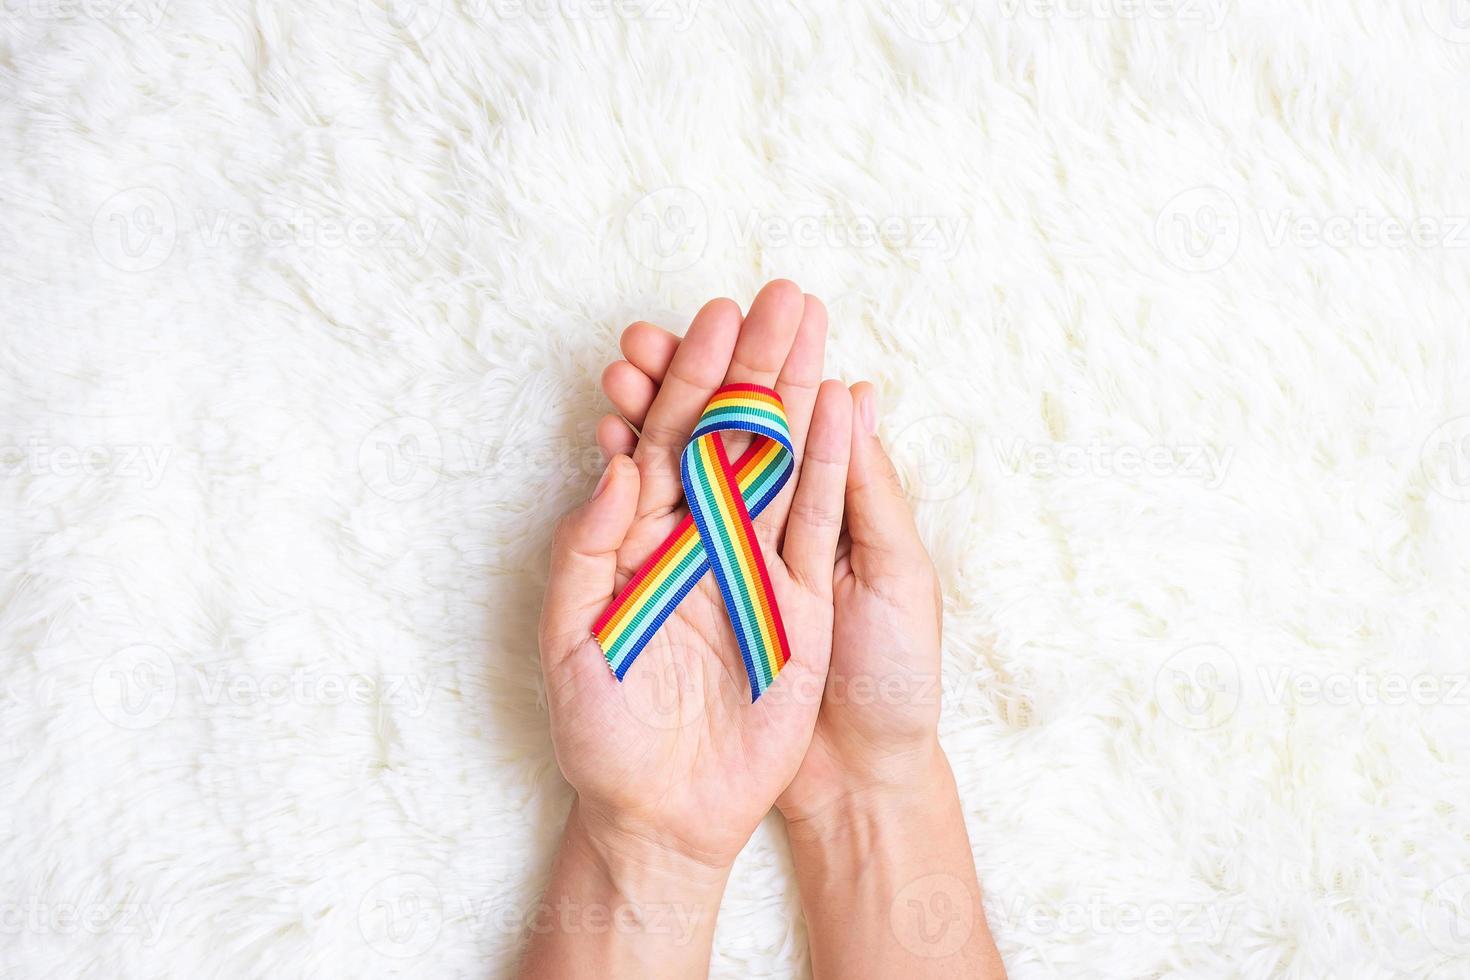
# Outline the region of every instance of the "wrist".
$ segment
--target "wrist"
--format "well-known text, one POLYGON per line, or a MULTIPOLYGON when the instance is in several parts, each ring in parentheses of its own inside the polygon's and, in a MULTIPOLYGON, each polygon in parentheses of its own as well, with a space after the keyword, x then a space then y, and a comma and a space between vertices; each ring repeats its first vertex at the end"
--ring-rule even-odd
POLYGON ((728 870, 707 866, 661 844, 610 826, 579 802, 572 806, 546 891, 531 920, 532 939, 520 975, 530 980, 633 976, 655 979, 701 976, 707 972, 715 922, 728 870))
POLYGON ((958 791, 945 755, 936 746, 925 767, 902 785, 892 782, 869 785, 847 793, 816 814, 788 822, 794 865, 811 942, 813 971, 816 976, 900 976, 918 980, 956 976, 1004 978, 1004 972, 989 932, 958 791), (855 921, 873 925, 856 934, 849 926, 855 921))
POLYGON ((952 799, 957 795, 953 775, 936 733, 904 749, 892 751, 879 760, 860 765, 834 758, 827 774, 809 781, 811 785, 793 787, 777 804, 786 820, 794 843, 805 838, 831 839, 829 835, 857 822, 872 824, 916 807, 932 805, 935 800, 952 799))
POLYGON ((578 799, 569 813, 564 836, 565 847, 577 851, 597 867, 612 885, 641 891, 677 889, 691 894, 722 893, 733 862, 722 857, 703 854, 672 835, 655 828, 620 819, 578 799))

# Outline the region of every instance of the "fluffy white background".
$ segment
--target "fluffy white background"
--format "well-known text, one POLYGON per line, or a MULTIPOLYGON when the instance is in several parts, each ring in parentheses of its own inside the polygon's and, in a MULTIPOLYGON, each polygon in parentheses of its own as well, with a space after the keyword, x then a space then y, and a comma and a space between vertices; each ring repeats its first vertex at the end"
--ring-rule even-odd
MULTIPOLYGON (((643 316, 681 330, 701 301, 788 275, 831 306, 831 373, 880 384, 884 421, 943 576, 947 601, 945 741, 957 770, 995 934, 1014 977, 1470 977, 1469 841, 1470 427, 1470 245, 1466 113, 1470 44, 1451 0, 1084 2, 929 4, 562 3, 358 3, 10 0, 0 16, 0 500, 0 977, 506 976, 513 971, 569 798, 548 744, 533 634, 551 525, 596 479, 597 377, 626 321, 643 316)), ((712 973, 719 977, 803 975, 806 947, 780 822, 772 818, 743 854, 724 903, 712 973)))

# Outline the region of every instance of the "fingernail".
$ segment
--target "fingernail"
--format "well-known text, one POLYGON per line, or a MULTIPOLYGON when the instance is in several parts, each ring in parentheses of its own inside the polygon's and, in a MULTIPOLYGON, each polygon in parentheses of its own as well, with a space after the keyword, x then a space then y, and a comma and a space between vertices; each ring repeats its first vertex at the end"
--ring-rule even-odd
POLYGON ((862 401, 861 411, 864 423, 870 435, 877 435, 877 415, 876 394, 871 390, 866 392, 862 401))
POLYGON ((603 493, 610 481, 614 466, 610 461, 592 494, 591 499, 595 500, 603 493))

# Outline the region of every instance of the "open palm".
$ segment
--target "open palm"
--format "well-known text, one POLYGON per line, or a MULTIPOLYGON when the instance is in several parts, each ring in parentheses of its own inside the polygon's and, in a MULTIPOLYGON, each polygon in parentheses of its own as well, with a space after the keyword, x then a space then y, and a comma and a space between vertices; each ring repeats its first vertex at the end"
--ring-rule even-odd
MULTIPOLYGON (((845 528, 837 546, 831 600, 835 615, 830 662, 808 751, 777 804, 789 818, 800 819, 827 808, 853 785, 900 785, 908 772, 924 772, 923 759, 934 752, 940 705, 940 630, 942 615, 938 582, 895 471, 868 419, 855 420, 847 469, 845 528)), ((646 329, 625 340, 634 363, 605 374, 604 387, 625 416, 636 417, 647 410, 681 342, 669 335, 646 329)), ((598 442, 608 454, 632 450, 637 442, 625 426, 608 423, 599 427, 598 442)), ((854 414, 876 397, 871 384, 853 385, 854 414)))
MULTIPOLYGON (((599 493, 560 527, 540 633, 554 743, 562 770, 579 793, 580 805, 710 863, 729 863, 796 772, 808 747, 827 672, 833 628, 832 587, 852 426, 850 394, 840 383, 820 384, 826 327, 825 309, 790 283, 777 280, 760 292, 742 323, 738 307, 724 299, 703 307, 659 378, 651 379, 622 361, 608 370, 635 373, 650 388, 633 422, 643 433, 631 458, 615 457, 599 493), (754 522, 793 654, 770 692, 752 705, 738 645, 713 575, 708 574, 680 604, 618 684, 589 630, 603 608, 685 516, 678 458, 710 396, 723 384, 738 382, 774 387, 785 402, 797 461, 793 479, 754 522)), ((726 433, 726 448, 734 459, 746 446, 726 433)))

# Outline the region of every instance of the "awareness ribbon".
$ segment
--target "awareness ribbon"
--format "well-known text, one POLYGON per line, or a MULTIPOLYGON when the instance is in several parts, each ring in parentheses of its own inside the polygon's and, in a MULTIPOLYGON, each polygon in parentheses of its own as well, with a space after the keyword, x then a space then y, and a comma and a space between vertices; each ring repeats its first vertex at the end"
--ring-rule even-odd
POLYGON ((619 682, 658 629, 708 570, 713 569, 749 675, 753 703, 767 690, 790 657, 789 646, 764 559, 751 520, 763 510, 787 482, 795 464, 783 401, 773 389, 751 384, 731 384, 719 389, 708 403, 681 456, 681 479, 690 513, 649 558, 592 626, 593 634, 619 682), (732 465, 720 433, 739 430, 754 435, 750 448, 732 465))

